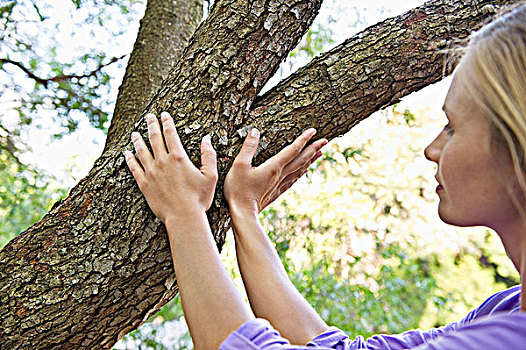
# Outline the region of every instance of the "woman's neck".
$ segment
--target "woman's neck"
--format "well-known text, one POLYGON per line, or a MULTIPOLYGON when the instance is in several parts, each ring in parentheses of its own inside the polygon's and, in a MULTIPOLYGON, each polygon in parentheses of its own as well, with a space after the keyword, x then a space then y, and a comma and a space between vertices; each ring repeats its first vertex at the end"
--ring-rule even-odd
POLYGON ((519 273, 523 272, 521 261, 524 254, 524 243, 526 243, 526 226, 522 222, 513 224, 509 223, 503 228, 495 228, 502 242, 506 252, 509 257, 513 263, 515 267, 519 273))
POLYGON ((515 267, 519 273, 522 287, 521 300, 521 310, 526 311, 526 298, 522 298, 525 294, 526 263, 526 220, 521 217, 514 222, 509 222, 494 228, 500 237, 506 252, 512 261, 515 267))

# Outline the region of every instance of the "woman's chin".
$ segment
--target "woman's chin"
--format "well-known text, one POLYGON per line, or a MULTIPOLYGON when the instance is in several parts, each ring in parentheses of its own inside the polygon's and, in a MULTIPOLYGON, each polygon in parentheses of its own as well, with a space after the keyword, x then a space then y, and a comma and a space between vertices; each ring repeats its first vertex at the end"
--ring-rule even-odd
POLYGON ((450 225, 459 226, 470 226, 462 222, 462 220, 454 215, 455 213, 442 202, 444 201, 440 201, 439 203, 438 210, 438 214, 440 219, 445 223, 450 225))
POLYGON ((455 226, 461 227, 484 226, 484 224, 476 222, 469 220, 464 216, 458 215, 458 211, 450 210, 444 206, 442 202, 439 203, 438 212, 439 217, 444 223, 455 226))

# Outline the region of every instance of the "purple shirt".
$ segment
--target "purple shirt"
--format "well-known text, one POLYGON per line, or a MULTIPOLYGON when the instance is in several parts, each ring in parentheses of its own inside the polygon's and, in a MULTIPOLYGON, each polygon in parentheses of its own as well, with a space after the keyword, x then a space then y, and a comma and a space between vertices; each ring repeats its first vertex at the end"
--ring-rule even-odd
POLYGON ((397 335, 376 335, 366 340, 360 335, 353 341, 339 329, 332 327, 315 338, 305 346, 292 345, 277 332, 266 320, 258 319, 249 321, 242 325, 238 330, 231 333, 221 345, 219 349, 226 350, 242 349, 251 350, 287 349, 291 350, 310 349, 330 349, 353 350, 357 349, 380 350, 410 349, 427 350, 511 350, 526 349, 526 313, 518 312, 520 308, 520 286, 516 286, 509 289, 495 294, 461 320, 439 328, 435 328, 427 331, 413 330, 397 335))

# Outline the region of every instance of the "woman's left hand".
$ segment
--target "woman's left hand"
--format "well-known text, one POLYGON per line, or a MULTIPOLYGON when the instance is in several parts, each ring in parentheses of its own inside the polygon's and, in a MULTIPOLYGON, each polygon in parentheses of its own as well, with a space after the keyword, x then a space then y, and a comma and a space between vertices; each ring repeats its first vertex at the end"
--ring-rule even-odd
POLYGON ((317 131, 311 128, 305 131, 291 144, 283 149, 276 155, 257 167, 252 167, 252 160, 258 147, 260 134, 257 129, 251 130, 244 143, 240 152, 234 161, 226 177, 224 187, 225 198, 228 202, 231 214, 244 213, 254 217, 289 188, 306 172, 308 167, 321 155, 320 149, 327 144, 327 139, 320 139, 305 147, 307 143, 317 131))
POLYGON ((191 212, 208 210, 212 203, 218 176, 217 167, 216 152, 211 144, 209 135, 205 136, 201 143, 201 169, 196 168, 189 159, 178 136, 173 119, 167 112, 161 112, 161 118, 163 129, 162 133, 157 118, 152 113, 146 116, 148 127, 149 138, 153 151, 153 155, 151 154, 139 133, 133 132, 131 136, 140 164, 129 150, 125 152, 125 158, 128 166, 154 214, 166 224, 167 218, 182 217, 191 212))

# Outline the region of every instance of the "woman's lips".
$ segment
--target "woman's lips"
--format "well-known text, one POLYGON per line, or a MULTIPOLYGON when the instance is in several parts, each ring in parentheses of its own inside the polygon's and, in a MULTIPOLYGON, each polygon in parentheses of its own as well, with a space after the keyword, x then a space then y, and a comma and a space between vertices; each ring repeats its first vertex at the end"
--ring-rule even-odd
POLYGON ((436 192, 442 191, 443 189, 443 188, 440 181, 439 182, 438 173, 435 177, 436 181, 438 182, 438 186, 436 188, 436 192))

